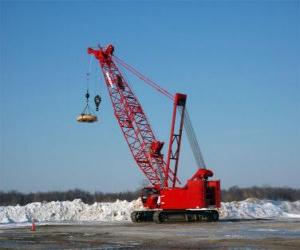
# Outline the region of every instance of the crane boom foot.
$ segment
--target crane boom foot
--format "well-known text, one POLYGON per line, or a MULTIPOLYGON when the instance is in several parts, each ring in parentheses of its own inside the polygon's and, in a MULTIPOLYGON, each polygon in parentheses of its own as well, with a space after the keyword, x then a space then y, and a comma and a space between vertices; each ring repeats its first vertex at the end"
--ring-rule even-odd
POLYGON ((132 212, 131 217, 132 221, 136 223, 143 222, 149 222, 153 221, 157 223, 183 222, 211 222, 218 221, 219 219, 219 215, 218 211, 214 210, 168 210, 148 210, 144 211, 136 211, 132 212))

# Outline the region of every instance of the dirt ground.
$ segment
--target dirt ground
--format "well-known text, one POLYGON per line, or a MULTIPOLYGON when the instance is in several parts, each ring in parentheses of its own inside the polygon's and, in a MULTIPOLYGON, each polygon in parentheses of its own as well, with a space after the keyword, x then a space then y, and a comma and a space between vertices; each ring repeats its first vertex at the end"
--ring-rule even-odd
POLYGON ((124 223, 113 223, 49 225, 37 225, 35 233, 30 231, 30 227, 8 228, 0 228, 0 249, 279 249, 300 249, 300 221, 288 220, 281 221, 275 220, 228 220, 211 223, 192 223, 170 224, 140 223, 142 224, 124 223))

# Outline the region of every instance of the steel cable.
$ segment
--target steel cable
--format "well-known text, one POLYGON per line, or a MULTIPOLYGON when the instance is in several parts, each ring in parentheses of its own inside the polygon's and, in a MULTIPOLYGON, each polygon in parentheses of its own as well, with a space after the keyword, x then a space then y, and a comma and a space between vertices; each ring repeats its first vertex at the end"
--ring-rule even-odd
MULTIPOLYGON (((194 129, 192 125, 188 111, 185 108, 184 119, 184 129, 187 135, 188 140, 192 151, 193 155, 198 167, 201 168, 206 168, 206 167, 202 154, 199 144, 196 137, 194 129)), ((179 109, 179 112, 182 113, 182 109, 179 109)))

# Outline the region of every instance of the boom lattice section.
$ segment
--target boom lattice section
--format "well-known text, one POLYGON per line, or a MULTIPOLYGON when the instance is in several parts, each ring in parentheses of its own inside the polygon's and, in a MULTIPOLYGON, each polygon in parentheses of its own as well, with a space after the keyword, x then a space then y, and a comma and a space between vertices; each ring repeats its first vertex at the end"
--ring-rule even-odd
POLYGON ((106 50, 101 49, 97 50, 88 48, 88 53, 94 55, 99 61, 110 97, 113 107, 115 116, 123 133, 127 143, 134 158, 139 167, 145 175, 152 185, 162 185, 166 176, 171 180, 174 178, 174 174, 171 170, 167 176, 166 173, 166 165, 161 154, 153 154, 151 147, 157 141, 146 116, 139 101, 132 91, 129 85, 112 59, 113 48, 107 47, 106 50))

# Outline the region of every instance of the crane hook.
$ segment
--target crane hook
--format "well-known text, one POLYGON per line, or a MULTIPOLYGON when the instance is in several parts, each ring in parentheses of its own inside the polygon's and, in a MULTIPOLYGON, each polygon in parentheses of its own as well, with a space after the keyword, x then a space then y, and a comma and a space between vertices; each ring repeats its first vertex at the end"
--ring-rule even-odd
POLYGON ((96 107, 96 111, 99 111, 99 107, 102 100, 100 96, 98 95, 97 94, 94 98, 95 105, 96 107))

